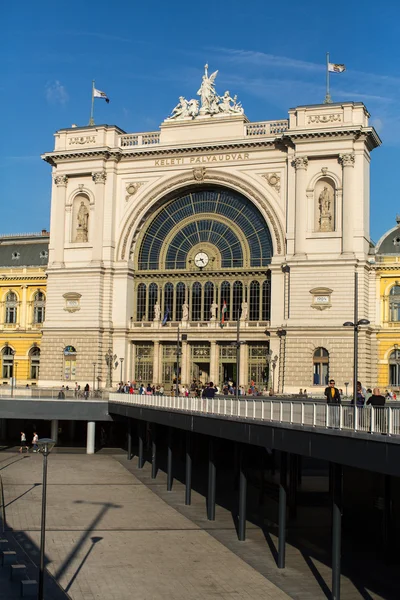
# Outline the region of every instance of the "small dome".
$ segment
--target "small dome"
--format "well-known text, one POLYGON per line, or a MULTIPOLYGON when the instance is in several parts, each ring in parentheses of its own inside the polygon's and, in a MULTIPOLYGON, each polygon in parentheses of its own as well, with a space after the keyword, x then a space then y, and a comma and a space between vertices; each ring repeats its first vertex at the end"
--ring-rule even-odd
POLYGON ((396 226, 384 234, 380 239, 376 246, 375 254, 384 255, 400 255, 400 224, 397 224, 396 226))

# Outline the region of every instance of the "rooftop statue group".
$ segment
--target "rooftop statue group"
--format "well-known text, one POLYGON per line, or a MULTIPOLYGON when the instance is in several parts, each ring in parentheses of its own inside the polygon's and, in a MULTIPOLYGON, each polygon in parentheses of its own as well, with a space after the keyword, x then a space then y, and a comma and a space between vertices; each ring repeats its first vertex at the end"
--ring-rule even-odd
POLYGON ((218 73, 218 70, 208 76, 208 66, 206 63, 205 68, 205 73, 202 78, 202 82, 197 94, 200 98, 201 106, 197 99, 192 99, 188 100, 182 96, 179 98, 179 102, 173 110, 168 120, 174 120, 186 118, 194 118, 200 115, 217 115, 238 114, 242 115, 244 112, 240 102, 237 102, 237 96, 231 97, 229 91, 226 91, 223 96, 219 96, 215 89, 215 80, 218 73))

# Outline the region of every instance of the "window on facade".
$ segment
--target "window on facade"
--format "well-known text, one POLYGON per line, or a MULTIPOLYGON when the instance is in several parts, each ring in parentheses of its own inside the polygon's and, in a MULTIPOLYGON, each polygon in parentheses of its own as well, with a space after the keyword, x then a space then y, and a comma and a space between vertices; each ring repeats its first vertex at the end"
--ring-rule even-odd
POLYGON ((230 316, 231 291, 231 287, 229 281, 223 281, 221 285, 220 296, 220 312, 223 308, 226 303, 226 310, 224 319, 225 321, 229 320, 230 316))
POLYGON ((400 350, 396 349, 396 350, 392 352, 389 358, 389 385, 400 386, 400 350))
POLYGON ((40 357, 40 349, 36 347, 32 348, 29 354, 30 364, 30 379, 34 379, 35 380, 39 379, 40 357))
POLYGON ((391 288, 389 296, 390 297, 389 302, 390 321, 396 322, 400 321, 400 286, 396 285, 391 288))
POLYGON ((208 321, 211 316, 211 306, 214 301, 214 284, 209 281, 204 284, 204 305, 203 320, 208 321))
POLYGON ((260 318, 260 285, 258 281, 252 281, 250 284, 250 292, 249 321, 258 321, 260 318))
POLYGON ((137 291, 137 321, 145 320, 146 316, 146 285, 142 283, 141 282, 138 286, 137 291))
POLYGON ((9 379, 13 377, 14 357, 14 351, 10 347, 6 347, 3 351, 2 356, 2 377, 5 379, 9 379))
POLYGON ((320 347, 315 350, 313 358, 313 385, 328 385, 329 373, 329 352, 324 348, 320 347))
POLYGON ((45 318, 45 297, 43 292, 39 291, 34 295, 33 308, 33 324, 40 324, 44 322, 45 318))
POLYGON ((153 320, 155 315, 154 314, 154 306, 158 300, 158 285, 155 283, 151 283, 148 288, 148 318, 149 320, 153 320))
POLYGON ((263 282, 262 287, 262 321, 270 321, 271 313, 271 284, 270 271, 268 274, 268 278, 263 282))
POLYGON ((64 379, 67 381, 74 381, 76 378, 76 373, 77 353, 75 347, 70 345, 65 347, 63 352, 64 354, 64 379))
POLYGON ((239 314, 239 320, 240 318, 241 311, 241 307, 243 300, 243 284, 239 281, 235 281, 233 285, 233 293, 232 316, 232 320, 236 321, 239 314))
POLYGON ((168 321, 171 321, 173 316, 174 294, 174 288, 172 283, 167 283, 164 288, 164 311, 162 317, 168 321))
POLYGON ((15 324, 17 321, 17 306, 18 302, 17 299, 17 295, 13 292, 8 292, 6 296, 5 309, 6 309, 5 316, 5 322, 8 324, 15 324))
POLYGON ((199 282, 195 282, 192 287, 192 308, 191 306, 192 321, 201 321, 201 303, 202 287, 199 282))
POLYGON ((183 314, 183 310, 182 307, 186 300, 186 287, 184 283, 180 282, 179 282, 176 287, 176 320, 181 322, 183 314))

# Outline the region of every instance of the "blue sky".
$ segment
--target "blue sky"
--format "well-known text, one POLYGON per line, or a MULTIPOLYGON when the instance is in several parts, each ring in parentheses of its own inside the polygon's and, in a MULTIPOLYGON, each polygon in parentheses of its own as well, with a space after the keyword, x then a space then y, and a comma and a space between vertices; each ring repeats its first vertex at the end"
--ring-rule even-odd
POLYGON ((52 4, 24 0, 3 6, 0 47, 3 67, 0 83, 2 114, 0 153, 0 190, 1 212, 0 233, 19 233, 39 230, 49 226, 50 189, 50 167, 41 161, 40 154, 53 149, 53 132, 70 124, 86 125, 89 119, 91 82, 109 95, 111 103, 96 100, 95 117, 97 123, 115 124, 128 132, 155 130, 175 105, 179 95, 193 97, 199 86, 205 62, 209 63, 211 70, 219 69, 217 90, 228 89, 240 98, 250 121, 286 118, 288 108, 303 104, 321 103, 325 93, 325 52, 330 51, 332 62, 345 63, 348 71, 331 77, 331 91, 334 101, 363 101, 371 114, 371 121, 382 138, 383 146, 373 152, 371 178, 371 236, 375 241, 395 223, 395 215, 400 212, 397 175, 400 162, 399 59, 400 50, 398 29, 400 2, 387 0, 378 6, 371 0, 336 5, 319 1, 272 3, 261 0, 228 0, 210 3, 172 3, 161 0, 65 1, 52 4))

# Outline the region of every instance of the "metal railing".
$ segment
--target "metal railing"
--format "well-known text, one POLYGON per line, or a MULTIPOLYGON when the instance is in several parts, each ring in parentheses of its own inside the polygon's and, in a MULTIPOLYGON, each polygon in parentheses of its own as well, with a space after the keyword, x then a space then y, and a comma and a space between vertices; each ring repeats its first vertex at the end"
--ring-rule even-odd
POLYGON ((91 400, 96 401, 103 400, 107 400, 109 392, 104 390, 100 390, 90 391, 86 398, 85 393, 81 388, 77 393, 72 389, 62 391, 60 388, 53 389, 32 387, 28 388, 24 387, 14 387, 13 392, 13 396, 11 396, 11 387, 7 386, 0 387, 0 399, 35 400, 40 399, 69 400, 80 401, 91 400))
POLYGON ((182 397, 159 395, 109 393, 109 402, 128 404, 183 411, 272 422, 292 424, 317 428, 335 429, 376 434, 400 435, 400 406, 389 406, 379 407, 367 406, 362 408, 351 405, 336 405, 321 403, 265 399, 258 397, 235 398, 227 396, 211 398, 182 397))

